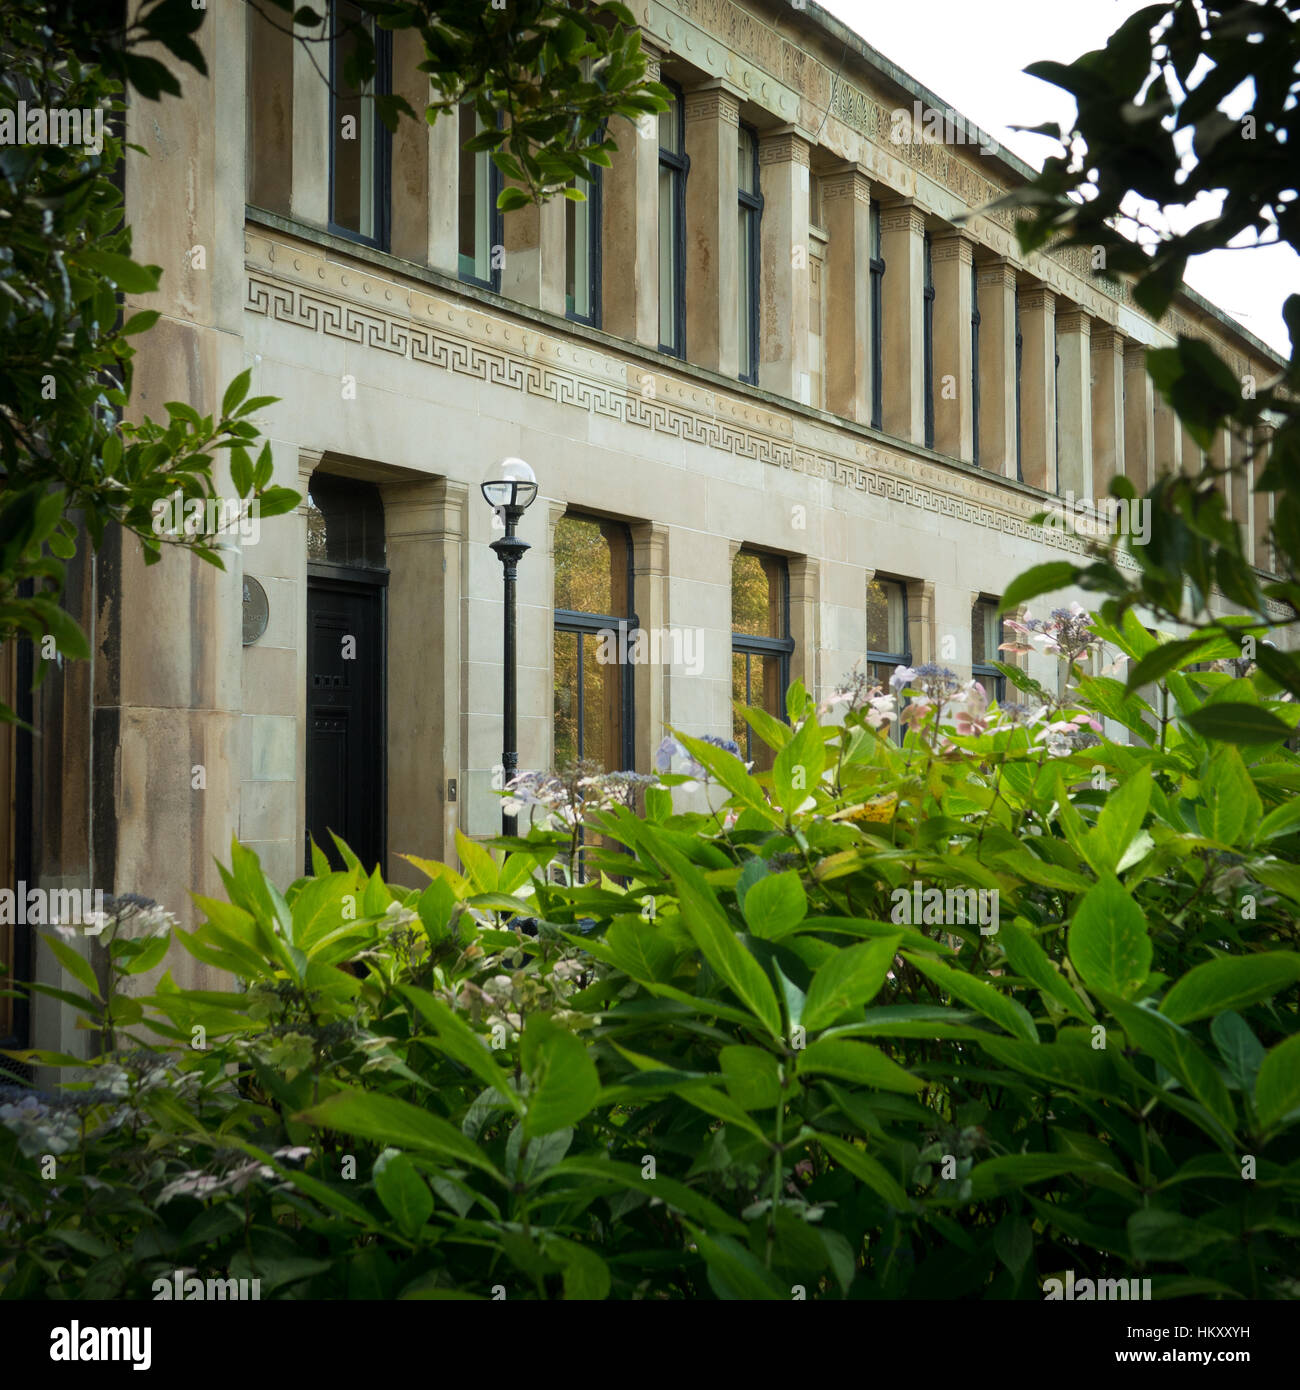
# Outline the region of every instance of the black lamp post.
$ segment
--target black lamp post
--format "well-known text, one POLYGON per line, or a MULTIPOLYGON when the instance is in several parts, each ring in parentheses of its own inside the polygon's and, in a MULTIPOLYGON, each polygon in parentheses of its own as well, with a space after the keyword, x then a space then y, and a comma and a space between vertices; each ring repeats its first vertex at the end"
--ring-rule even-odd
MULTIPOLYGON (((504 522, 505 534, 490 544, 503 565, 504 599, 503 669, 503 785, 507 788, 517 772, 516 584, 518 563, 530 545, 516 536, 515 529, 524 511, 536 498, 538 487, 533 469, 523 459, 507 458, 491 468, 481 486, 483 495, 504 522)), ((518 831, 516 817, 502 810, 502 834, 512 836, 518 831)))

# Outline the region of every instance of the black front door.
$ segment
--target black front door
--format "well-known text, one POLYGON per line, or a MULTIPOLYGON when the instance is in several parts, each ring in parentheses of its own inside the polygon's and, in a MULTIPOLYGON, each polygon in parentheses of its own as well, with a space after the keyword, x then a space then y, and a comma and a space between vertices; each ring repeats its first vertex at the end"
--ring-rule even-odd
POLYGON ((310 873, 310 840, 314 840, 337 868, 343 865, 329 832, 339 835, 358 856, 368 871, 385 860, 386 749, 384 712, 386 649, 384 602, 386 573, 312 563, 309 567, 307 614, 307 720, 306 781, 308 845, 305 865, 310 873))

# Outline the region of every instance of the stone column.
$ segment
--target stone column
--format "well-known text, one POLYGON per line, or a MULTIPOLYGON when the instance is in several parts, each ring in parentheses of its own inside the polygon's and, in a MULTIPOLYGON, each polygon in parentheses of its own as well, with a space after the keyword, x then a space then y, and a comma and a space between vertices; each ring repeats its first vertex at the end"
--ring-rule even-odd
POLYGON ((1207 453, 1207 466, 1217 471, 1213 485, 1224 499, 1225 512, 1231 517, 1231 496, 1227 484, 1226 476, 1223 472, 1231 456, 1231 431, 1227 426, 1214 431, 1211 447, 1207 453))
POLYGON ((790 681, 802 680, 807 691, 817 700, 821 686, 818 664, 821 647, 820 632, 820 560, 802 555, 788 561, 790 622, 790 634, 795 644, 790 663, 790 681))
POLYGON ((886 267, 883 282, 883 385, 884 397, 883 428, 898 438, 920 445, 925 441, 925 418, 923 344, 924 242, 925 224, 924 211, 909 197, 883 204, 881 216, 882 257, 886 267))
POLYGON ((977 276, 980 317, 980 466, 993 474, 1010 478, 1016 478, 1016 392, 1015 301, 1016 271, 1009 260, 998 258, 978 264, 977 276))
POLYGON ((1151 478, 1153 484, 1161 474, 1179 475, 1183 468, 1184 431, 1178 418, 1173 409, 1161 394, 1153 391, 1153 427, 1154 451, 1151 478))
POLYGON ((454 109, 450 114, 440 114, 433 125, 428 128, 428 236, 427 259, 429 266, 453 277, 459 274, 459 236, 458 213, 459 173, 459 125, 457 113, 454 109))
POLYGON ((1057 488, 1055 377, 1055 293, 1043 284, 1031 284, 1020 291, 1020 322, 1022 338, 1021 374, 1021 471, 1024 483, 1054 493, 1057 488))
POLYGON ((954 229, 933 234, 931 245, 931 263, 935 295, 933 313, 934 446, 938 452, 969 462, 974 459, 972 356, 972 276, 974 244, 969 235, 954 229))
POLYGON ((1249 555, 1254 526, 1252 513, 1253 491, 1253 478, 1248 456, 1250 439, 1233 431, 1230 441, 1231 457, 1235 470, 1230 480, 1229 490, 1232 518, 1244 529, 1243 546, 1249 555))
POLYGON ((1123 406, 1124 378, 1124 338, 1111 325, 1098 322, 1092 334, 1092 429, 1093 451, 1092 496, 1097 499, 1107 496, 1111 479, 1125 472, 1125 439, 1123 406))
POLYGON ((1153 466, 1154 452, 1154 407, 1153 384, 1146 368, 1144 345, 1130 342, 1126 344, 1124 354, 1124 470, 1140 497, 1148 490, 1154 478, 1153 466))
MULTIPOLYGON (((760 225, 759 339, 759 384, 765 389, 805 404, 810 403, 809 350, 810 299, 809 280, 809 140, 792 126, 761 134, 758 155, 763 206, 760 225)), ((737 264, 737 274, 744 274, 744 268, 737 264)))
POLYGON ((328 44, 294 42, 292 59, 292 164, 293 180, 290 202, 293 218, 323 228, 329 221, 329 186, 332 133, 329 128, 330 101, 327 80, 328 66, 317 67, 323 61, 328 64, 328 44))
MULTIPOLYGON (((401 118, 391 138, 391 250, 394 255, 418 263, 424 263, 429 253, 432 202, 430 144, 431 129, 423 117, 429 101, 428 75, 417 70, 426 57, 423 41, 416 29, 396 30, 392 36, 393 91, 406 99, 416 113, 416 119, 401 118)), ((441 196, 446 197, 446 190, 439 190, 441 196)))
POLYGON ((1181 437, 1181 452, 1182 472, 1188 476, 1197 476, 1203 471, 1205 464, 1205 452, 1186 425, 1179 421, 1179 433, 1181 437))
POLYGON ((560 315, 565 311, 565 198, 553 197, 540 206, 531 204, 510 213, 503 218, 504 261, 501 272, 501 293, 526 305, 560 315))
POLYGON ((913 667, 936 660, 935 623, 936 616, 935 595, 935 582, 927 580, 912 580, 906 584, 907 607, 908 645, 913 667))
POLYGON ((829 237, 826 255, 826 337, 823 347, 827 410, 849 420, 869 425, 871 417, 870 232, 870 188, 867 178, 857 166, 849 165, 822 177, 823 215, 829 237))
MULTIPOLYGON (((656 349, 658 342, 658 117, 644 114, 638 122, 615 121, 611 132, 619 147, 602 175, 602 324, 609 333, 656 349)), ((660 80, 660 56, 643 38, 642 49, 647 59, 647 80, 660 80)))
POLYGON ((392 882, 414 884, 422 880, 401 856, 406 853, 448 862, 455 853, 455 832, 460 810, 460 574, 465 537, 467 485, 433 478, 382 482, 389 575, 387 624, 388 678, 388 876, 392 882), (450 797, 450 781, 458 783, 456 801, 450 797))
POLYGON ((1076 498, 1089 497, 1092 491, 1092 378, 1091 319, 1075 305, 1066 305, 1056 317, 1057 349, 1059 355, 1058 380, 1058 490, 1062 495, 1073 493, 1076 498))
MULTIPOLYGON (((645 522, 632 525, 633 569, 633 604, 640 626, 650 631, 668 632, 670 628, 669 599, 669 528, 659 523, 645 522)), ((642 662, 633 667, 634 729, 634 771, 650 772, 653 755, 671 720, 671 695, 675 679, 691 679, 683 672, 675 672, 671 667, 642 662)))
POLYGON ((720 82, 712 82, 685 93, 685 138, 690 167, 686 188, 686 342, 689 362, 732 378, 738 371, 737 313, 738 205, 737 143, 739 118, 739 98, 720 82))

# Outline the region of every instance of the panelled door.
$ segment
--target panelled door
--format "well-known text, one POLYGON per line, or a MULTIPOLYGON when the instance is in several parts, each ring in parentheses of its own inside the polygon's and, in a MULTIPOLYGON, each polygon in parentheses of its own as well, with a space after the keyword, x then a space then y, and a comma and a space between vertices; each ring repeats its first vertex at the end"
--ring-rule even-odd
POLYGON ((385 703, 386 634, 385 619, 386 572, 309 563, 307 622, 306 868, 310 871, 310 840, 314 839, 336 868, 343 865, 330 833, 335 832, 352 848, 368 871, 385 863, 386 754, 385 703))

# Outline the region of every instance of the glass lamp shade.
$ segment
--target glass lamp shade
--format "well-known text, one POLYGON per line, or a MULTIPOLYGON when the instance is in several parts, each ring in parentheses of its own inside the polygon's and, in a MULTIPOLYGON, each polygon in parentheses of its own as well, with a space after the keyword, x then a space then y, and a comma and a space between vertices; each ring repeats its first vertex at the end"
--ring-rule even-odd
POLYGON ((520 512, 528 507, 536 498, 538 486, 535 474, 529 464, 518 458, 507 458, 489 469, 481 487, 484 498, 493 508, 503 508, 520 512))

